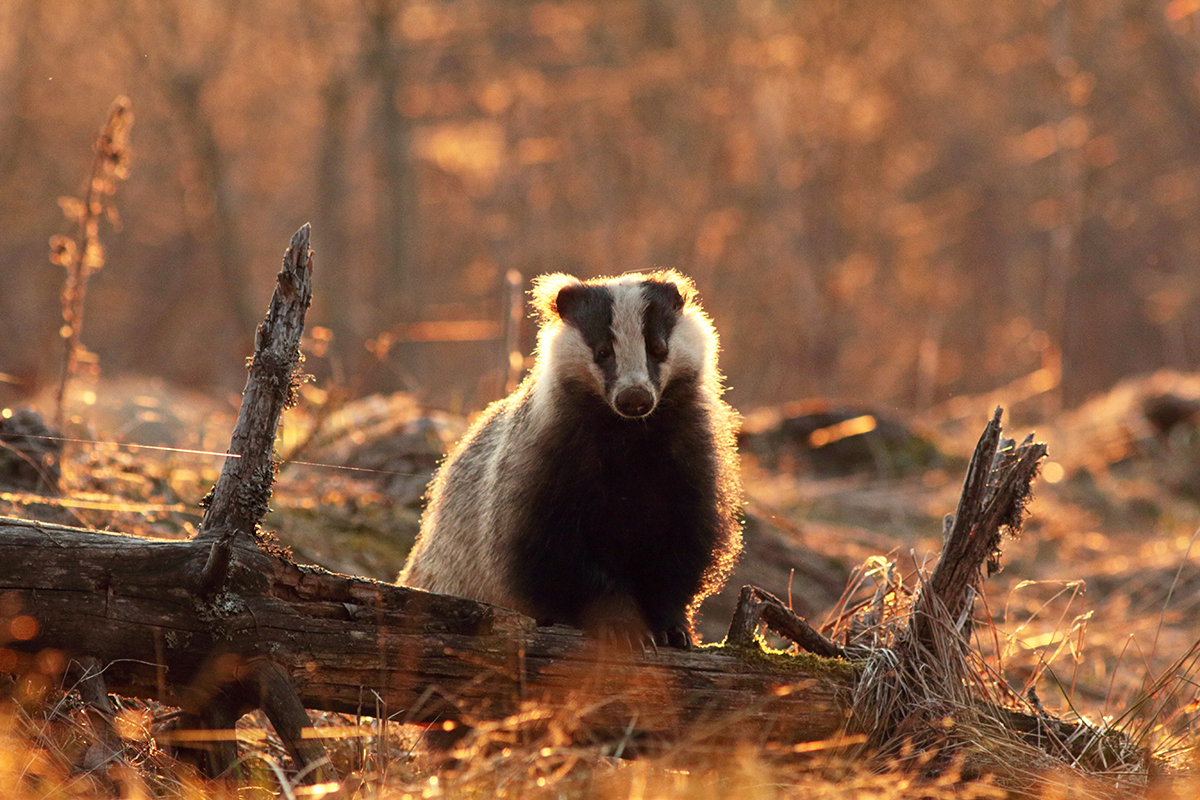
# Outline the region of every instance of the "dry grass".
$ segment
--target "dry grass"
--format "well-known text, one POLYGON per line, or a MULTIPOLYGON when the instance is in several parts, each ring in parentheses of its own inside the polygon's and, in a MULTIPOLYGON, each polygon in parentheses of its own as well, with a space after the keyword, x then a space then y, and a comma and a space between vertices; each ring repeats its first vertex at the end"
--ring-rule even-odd
POLYGON ((553 744, 554 736, 518 745, 510 740, 517 730, 504 724, 479 734, 459 755, 466 759, 456 768, 438 769, 421 749, 417 733, 406 727, 318 714, 316 730, 329 733, 330 757, 343 776, 339 783, 306 788, 287 776, 281 747, 253 716, 237 730, 244 755, 239 785, 202 780, 189 765, 174 760, 151 739, 127 739, 119 761, 102 764, 87 759, 97 740, 78 706, 65 698, 35 713, 11 706, 0 719, 0 781, 12 799, 128 797, 224 798, 229 797, 445 798, 492 797, 543 798, 579 797, 616 798, 875 798, 893 800, 925 798, 1000 798, 1006 794, 988 781, 964 782, 954 766, 939 776, 924 776, 895 762, 874 768, 861 761, 817 755, 787 760, 768 756, 750 744, 730 752, 697 754, 681 749, 649 758, 627 760, 614 757, 609 747, 553 744))

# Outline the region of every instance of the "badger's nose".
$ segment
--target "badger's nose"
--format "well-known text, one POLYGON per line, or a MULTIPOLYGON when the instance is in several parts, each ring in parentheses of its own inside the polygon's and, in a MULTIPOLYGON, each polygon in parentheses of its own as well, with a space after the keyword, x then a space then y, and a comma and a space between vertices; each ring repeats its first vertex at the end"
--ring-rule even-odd
POLYGON ((618 412, 627 417, 643 417, 653 409, 654 399, 650 391, 641 385, 626 388, 619 392, 615 399, 615 406, 618 412))

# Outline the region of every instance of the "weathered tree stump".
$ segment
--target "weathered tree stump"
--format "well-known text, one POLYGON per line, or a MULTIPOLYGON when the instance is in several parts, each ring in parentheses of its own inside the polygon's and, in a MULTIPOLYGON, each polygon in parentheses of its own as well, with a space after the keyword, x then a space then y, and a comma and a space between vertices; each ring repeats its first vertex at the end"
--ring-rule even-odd
POLYGON ((934 625, 949 623, 967 640, 969 636, 970 610, 986 568, 987 577, 998 570, 1002 531, 1019 532, 1025 507, 1032 494, 1032 482, 1047 451, 1045 444, 1032 442, 1032 435, 1018 446, 1011 440, 1001 439, 1001 409, 997 408, 979 441, 969 464, 956 512, 945 520, 943 550, 931 575, 919 594, 913 609, 911 636, 912 642, 933 651, 934 625))

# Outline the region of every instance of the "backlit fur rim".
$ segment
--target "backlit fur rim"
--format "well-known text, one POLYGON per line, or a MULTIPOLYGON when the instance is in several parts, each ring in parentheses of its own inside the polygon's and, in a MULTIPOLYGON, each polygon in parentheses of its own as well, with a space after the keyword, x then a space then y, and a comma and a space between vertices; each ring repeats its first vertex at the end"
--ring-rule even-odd
POLYGON ((589 286, 609 284, 614 282, 631 283, 646 281, 657 281, 675 284, 683 299, 683 308, 687 309, 696 303, 697 293, 695 286, 691 279, 673 269, 638 273, 628 273, 618 276, 605 276, 592 278, 582 281, 575 277, 564 273, 555 273, 543 275, 534 278, 531 291, 533 305, 540 325, 545 325, 559 318, 556 304, 557 296, 562 289, 570 285, 585 285, 589 286))

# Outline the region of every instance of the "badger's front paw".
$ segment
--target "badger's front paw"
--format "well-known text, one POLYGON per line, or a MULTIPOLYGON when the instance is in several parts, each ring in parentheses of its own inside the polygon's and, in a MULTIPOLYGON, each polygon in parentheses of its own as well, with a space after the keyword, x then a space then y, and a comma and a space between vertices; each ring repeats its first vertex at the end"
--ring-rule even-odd
POLYGON ((642 627, 626 624, 622 622, 614 621, 608 624, 603 624, 598 627, 587 632, 603 643, 609 648, 634 652, 640 651, 644 653, 657 650, 657 646, 652 635, 642 627))
POLYGON ((604 640, 614 644, 623 644, 631 650, 640 649, 643 653, 652 652, 657 653, 660 647, 666 647, 684 650, 692 650, 693 644, 689 631, 681 626, 673 626, 667 629, 652 632, 644 628, 639 631, 626 628, 605 630, 601 636, 604 640))
POLYGON ((632 651, 657 652, 660 646, 686 650, 692 649, 693 643, 689 629, 685 622, 672 623, 660 620, 653 626, 647 623, 639 607, 631 597, 615 595, 606 597, 591 604, 587 610, 582 626, 586 633, 613 647, 632 651))
POLYGON ((592 603, 584 616, 581 626, 587 634, 612 647, 634 651, 640 650, 644 651, 656 649, 654 636, 647 626, 637 605, 629 596, 606 596, 592 603))

